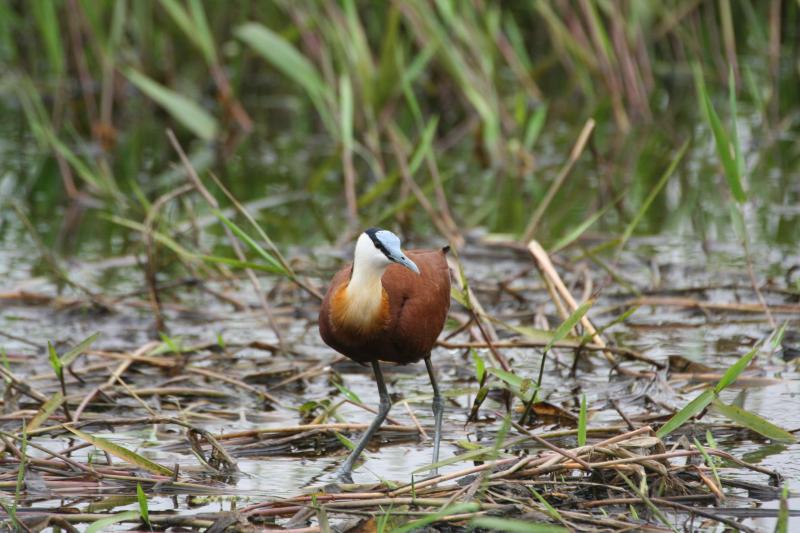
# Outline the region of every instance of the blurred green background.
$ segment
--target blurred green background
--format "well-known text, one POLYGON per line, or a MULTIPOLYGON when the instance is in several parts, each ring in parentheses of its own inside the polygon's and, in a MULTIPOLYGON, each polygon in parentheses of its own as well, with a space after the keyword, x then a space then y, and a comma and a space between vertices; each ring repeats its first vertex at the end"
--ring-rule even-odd
POLYGON ((224 207, 231 204, 211 177, 212 173, 243 203, 278 246, 342 241, 362 227, 384 225, 414 236, 438 234, 448 238, 475 227, 521 239, 535 237, 552 250, 588 234, 613 244, 633 234, 666 234, 692 240, 751 240, 771 246, 796 244, 800 231, 800 143, 796 142, 800 118, 800 2, 793 0, 576 0, 512 2, 477 0, 341 1, 27 0, 0 2, 0 239, 6 248, 29 245, 37 234, 46 247, 64 256, 104 257, 142 248, 141 225, 150 219, 154 228, 192 250, 208 253, 213 247, 198 228, 210 207, 201 196, 184 188, 187 180, 165 130, 172 127, 206 185, 224 207))

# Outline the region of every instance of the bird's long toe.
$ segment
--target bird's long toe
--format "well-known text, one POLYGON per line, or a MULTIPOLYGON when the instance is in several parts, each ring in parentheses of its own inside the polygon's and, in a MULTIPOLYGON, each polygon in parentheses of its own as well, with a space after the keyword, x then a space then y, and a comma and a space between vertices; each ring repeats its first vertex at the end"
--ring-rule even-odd
POLYGON ((339 483, 343 483, 350 484, 354 483, 351 472, 341 470, 336 473, 336 478, 339 483))
POLYGON ((438 469, 432 469, 430 472, 421 478, 415 478, 417 483, 418 482, 425 481, 433 479, 439 477, 438 469))

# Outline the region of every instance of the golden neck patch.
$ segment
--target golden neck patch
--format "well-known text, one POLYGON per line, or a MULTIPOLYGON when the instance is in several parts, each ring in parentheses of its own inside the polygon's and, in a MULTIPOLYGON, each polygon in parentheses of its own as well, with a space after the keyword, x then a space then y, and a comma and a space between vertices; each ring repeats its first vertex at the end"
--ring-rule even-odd
POLYGON ((338 289, 331 302, 331 323, 335 328, 346 331, 354 335, 365 336, 373 335, 385 327, 389 318, 389 303, 388 296, 381 283, 378 277, 375 283, 365 285, 361 284, 356 286, 351 282, 338 289))

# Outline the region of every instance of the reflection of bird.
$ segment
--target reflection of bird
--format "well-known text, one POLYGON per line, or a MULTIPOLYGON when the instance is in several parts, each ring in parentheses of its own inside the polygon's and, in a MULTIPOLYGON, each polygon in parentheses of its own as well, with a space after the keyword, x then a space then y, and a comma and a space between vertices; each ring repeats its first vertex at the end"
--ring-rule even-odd
POLYGON ((378 361, 406 364, 424 359, 433 389, 433 408, 435 423, 433 463, 438 461, 443 405, 430 359, 430 353, 444 325, 450 303, 450 275, 445 255, 448 249, 401 251, 399 238, 390 231, 372 228, 363 233, 357 241, 353 263, 344 267, 334 277, 322 304, 319 316, 319 328, 322 339, 335 350, 362 364, 371 363, 378 386, 380 401, 379 412, 355 448, 338 471, 339 479, 350 482, 353 465, 390 410, 391 403, 378 361))

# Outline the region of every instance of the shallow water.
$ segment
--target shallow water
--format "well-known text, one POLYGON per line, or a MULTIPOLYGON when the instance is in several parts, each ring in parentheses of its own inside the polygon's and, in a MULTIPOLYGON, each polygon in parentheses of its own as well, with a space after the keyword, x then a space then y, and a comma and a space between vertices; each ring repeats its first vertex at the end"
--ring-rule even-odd
MULTIPOLYGON (((369 370, 345 361, 307 380, 302 388, 288 387, 276 392, 284 405, 268 411, 252 393, 199 376, 169 376, 155 368, 137 365, 123 377, 131 387, 187 384, 193 387, 224 390, 226 398, 205 397, 203 393, 177 400, 144 398, 153 411, 177 417, 176 404, 193 424, 219 435, 254 428, 292 426, 302 422, 295 409, 310 400, 342 399, 330 381, 332 370, 340 374, 345 385, 368 405, 375 405, 377 393, 369 370)), ((50 339, 62 350, 98 330, 103 334, 92 348, 132 352, 152 338, 150 308, 136 304, 143 296, 133 296, 107 313, 4 301, 0 330, 2 345, 11 358, 11 369, 45 394, 55 393, 44 347, 50 339)), ((722 370, 772 331, 763 313, 700 312, 686 307, 642 307, 623 323, 610 327, 605 336, 661 362, 675 354, 722 370)), ((636 239, 621 257, 617 272, 640 290, 649 294, 710 287, 704 299, 713 302, 756 302, 736 245, 714 245, 708 258, 696 246, 674 238, 636 239)), ((588 366, 581 364, 576 378, 569 378, 572 350, 554 350, 543 381, 546 400, 577 413, 576 399, 585 392, 591 416, 590 428, 621 422, 608 402, 615 397, 628 416, 650 413, 640 397, 644 393, 679 408, 697 393, 681 394, 685 381, 668 382, 666 372, 653 382, 618 377, 596 353, 588 366)), ((343 458, 340 453, 241 454, 237 462, 242 474, 226 483, 214 482, 212 492, 233 498, 201 497, 190 505, 194 515, 289 496, 332 481, 332 471, 343 458)), ((284 286, 272 301, 279 327, 294 355, 288 359, 257 348, 228 349, 225 353, 202 350, 190 356, 192 366, 211 369, 242 379, 256 372, 286 368, 289 374, 333 359, 336 355, 320 341, 315 325, 316 305, 284 286)), ((210 284, 252 307, 241 312, 196 289, 180 290, 180 310, 166 310, 168 328, 183 346, 223 341, 229 347, 258 341, 272 345, 278 342, 246 281, 210 284)), ((524 254, 511 253, 471 241, 461 252, 467 275, 490 314, 506 317, 525 311, 519 325, 533 325, 529 311, 538 309, 555 326, 555 312, 534 271, 509 285, 527 298, 524 304, 496 291, 497 284, 531 265, 524 254)), ((460 452, 459 441, 491 443, 504 405, 490 399, 482 406, 480 423, 464 425, 477 387, 471 360, 462 351, 437 348, 433 358, 447 401, 441 460, 460 452)), ((778 353, 759 360, 753 374, 781 380, 772 386, 729 389, 721 395, 789 430, 800 429, 800 373, 795 362, 784 363, 778 353)), ((92 433, 128 447, 164 465, 178 464, 185 473, 199 472, 198 464, 174 425, 144 426, 111 430, 93 426, 92 433)), ((748 432, 722 432, 716 437, 720 448, 748 461, 782 472, 791 488, 800 494, 800 444, 772 444, 748 432)), ((355 471, 355 481, 404 480, 430 462, 431 442, 414 438, 367 451, 364 464, 355 471)), ((414 424, 401 401, 406 398, 420 423, 431 432, 430 386, 422 364, 405 367, 386 366, 385 374, 396 404, 390 415, 401 425, 414 424)), ((20 275, 33 265, 25 250, 6 244, 2 252, 4 270, 15 270, 2 286, 5 293, 22 287, 31 292, 54 295, 54 286, 45 280, 31 281, 20 275)), ((600 326, 620 314, 614 307, 631 297, 617 285, 607 286, 590 314, 600 326)), ((516 348, 503 350, 518 375, 535 378, 540 362, 541 350, 516 348)), ((764 247, 756 272, 759 276, 783 265, 800 264, 797 250, 764 247)), ((100 413, 87 408, 87 417, 129 417, 146 415, 139 402, 123 395, 111 409, 100 413)), ((141 287, 136 267, 126 266, 116 272, 118 295, 141 287)), ((372 414, 346 403, 335 414, 349 422, 368 422, 372 414)), ((73 266, 86 283, 95 284, 107 274, 76 261, 73 266)), ((723 468, 721 474, 764 484, 764 476, 738 469, 723 468)), ((776 313, 774 318, 791 333, 800 326, 800 317, 776 313)), ((175 508, 175 500, 167 495, 151 499, 150 510, 175 508)), ((38 507, 62 506, 65 501, 44 494, 34 498, 38 507)), ((580 276, 561 268, 563 278, 580 294, 580 276)), ((779 293, 765 293, 772 305, 795 299, 779 293)), ((68 377, 68 391, 84 391, 98 382, 81 385, 68 377)), ((745 522, 769 530, 774 519, 759 518, 745 522)), ((77 369, 104 359, 91 354, 80 358, 77 369)), ((36 441, 59 450, 66 440, 36 441)), ((596 284, 603 281, 601 270, 588 267, 596 284)), ((4 430, 18 430, 18 420, 3 421, 4 430)), ((191 502, 179 495, 177 507, 186 512, 191 502)), ((443 466, 442 472, 461 470, 464 462, 443 466)), ((89 489, 80 500, 87 502, 100 496, 89 489)), ((646 364, 624 363, 626 367, 647 370, 646 364)), ((85 458, 91 447, 74 453, 76 459, 85 458)), ((723 421, 710 412, 702 422, 723 421)), ((777 508, 777 500, 763 502, 764 508, 777 508)), ((704 441, 705 426, 700 425, 696 436, 704 441)), ((487 362, 491 359, 485 350, 477 350, 487 362)), ((133 502, 116 510, 137 508, 133 502)), ((545 423, 540 430, 561 427, 545 423)), ((70 490, 69 501, 80 495, 70 490)), ((462 333, 454 341, 469 339, 462 333)), ((574 437, 562 442, 574 445, 574 437)), ((800 527, 796 517, 791 526, 800 527)))

